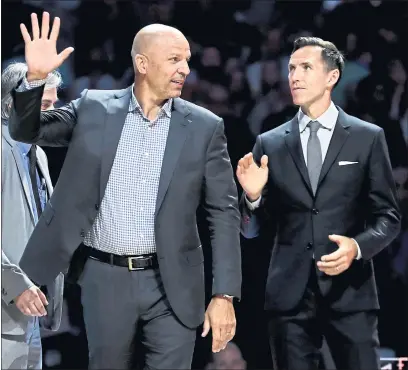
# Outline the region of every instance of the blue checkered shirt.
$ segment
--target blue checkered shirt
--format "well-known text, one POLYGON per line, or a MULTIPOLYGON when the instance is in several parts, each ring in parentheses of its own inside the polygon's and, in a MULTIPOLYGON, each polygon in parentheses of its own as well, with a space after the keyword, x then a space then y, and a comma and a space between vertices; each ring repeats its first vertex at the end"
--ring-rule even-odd
MULTIPOLYGON (((170 124, 172 104, 172 99, 168 100, 161 109, 155 121, 149 121, 143 113, 132 90, 132 96, 114 161, 99 211, 92 227, 85 237, 84 244, 99 250, 120 255, 138 255, 156 252, 156 247, 154 229, 154 217, 162 163, 170 124)), ((36 87, 44 83, 44 81, 27 82, 25 78, 22 85, 26 89, 36 87)))

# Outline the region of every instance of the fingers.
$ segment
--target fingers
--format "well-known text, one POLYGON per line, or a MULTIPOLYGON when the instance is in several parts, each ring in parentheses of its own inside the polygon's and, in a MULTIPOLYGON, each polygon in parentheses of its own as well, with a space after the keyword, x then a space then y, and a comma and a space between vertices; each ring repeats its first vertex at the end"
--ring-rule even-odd
POLYGON ((338 275, 342 273, 348 269, 348 268, 347 264, 343 263, 331 268, 325 268, 324 270, 319 268, 319 269, 327 275, 333 276, 338 275))
POLYGON ((267 155, 263 155, 261 158, 261 167, 264 169, 266 169, 268 165, 268 157, 267 155))
POLYGON ((49 24, 50 20, 49 13, 47 12, 43 12, 42 22, 41 35, 42 38, 48 38, 49 30, 49 24))
POLYGON ((30 34, 29 33, 25 25, 24 24, 20 24, 20 27, 21 33, 25 43, 29 43, 31 40, 30 34))
POLYGON ((343 249, 339 248, 334 252, 328 255, 325 255, 321 257, 321 261, 325 262, 336 261, 343 257, 345 255, 345 251, 343 249))
POLYGON ((39 289, 38 290, 38 294, 39 298, 43 305, 46 305, 44 306, 48 305, 48 302, 46 297, 44 293, 39 289))
POLYGON ((26 301, 20 303, 17 307, 24 315, 29 316, 42 316, 46 315, 46 311, 43 305, 39 299, 40 298, 38 298, 31 301, 25 300, 26 301))
POLYGON ((235 319, 222 324, 214 324, 212 330, 213 334, 213 338, 212 351, 214 352, 218 352, 222 350, 227 346, 228 342, 232 340, 235 335, 236 327, 236 323, 235 319))
POLYGON ((329 239, 339 245, 343 241, 344 237, 339 235, 331 234, 333 235, 329 235, 329 239))
POLYGON ((57 56, 61 59, 60 60, 61 64, 65 61, 74 50, 74 48, 73 47, 69 47, 65 49, 57 56))
POLYGON ((240 165, 238 161, 237 169, 236 170, 236 174, 238 178, 242 173, 243 172, 242 169, 241 165, 240 165))
POLYGON ((203 328, 202 337, 206 337, 209 332, 211 325, 210 327, 210 323, 209 318, 207 313, 206 312, 205 317, 203 328))
POLYGON ((34 316, 44 316, 46 315, 46 311, 40 299, 38 298, 37 298, 31 303, 30 304, 30 309, 34 316))
POLYGON ((57 42, 58 37, 60 29, 60 19, 59 17, 55 17, 51 31, 50 38, 51 41, 57 42))
POLYGON ((24 315, 29 316, 34 316, 31 311, 29 307, 30 306, 24 305, 17 305, 17 307, 24 315))
POLYGON ((34 13, 31 14, 32 32, 33 36, 33 40, 39 39, 40 37, 40 33, 38 19, 36 14, 34 13))
POLYGON ((241 171, 248 169, 251 165, 255 163, 253 159, 253 154, 251 153, 249 153, 244 156, 244 157, 239 160, 238 165, 239 166, 241 167, 241 171))
POLYGON ((317 266, 320 268, 326 269, 327 268, 334 268, 340 264, 346 262, 344 257, 341 257, 340 259, 333 261, 329 261, 327 262, 323 261, 319 261, 317 262, 317 266))
POLYGON ((318 260, 317 265, 318 269, 328 275, 336 275, 346 270, 348 265, 347 262, 346 257, 343 257, 336 261, 325 262, 319 261, 318 260))
POLYGON ((218 352, 224 348, 224 344, 222 340, 221 328, 218 326, 213 325, 212 332, 213 341, 212 342, 212 352, 218 352))
POLYGON ((240 163, 242 167, 244 170, 249 168, 250 164, 250 158, 253 164, 253 158, 252 153, 248 153, 239 161, 242 163, 240 163))

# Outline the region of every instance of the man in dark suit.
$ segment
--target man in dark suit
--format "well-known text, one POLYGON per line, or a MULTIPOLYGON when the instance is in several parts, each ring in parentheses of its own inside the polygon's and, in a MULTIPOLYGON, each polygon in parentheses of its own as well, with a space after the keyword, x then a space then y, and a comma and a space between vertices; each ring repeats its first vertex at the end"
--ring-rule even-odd
POLYGON ((295 41, 289 64, 289 82, 294 104, 300 106, 298 114, 290 121, 258 137, 253 151, 239 161, 237 176, 245 192, 242 201, 242 234, 249 239, 263 233, 272 233, 275 238, 268 275, 265 306, 270 313, 270 341, 276 369, 318 369, 319 349, 324 334, 338 369, 380 369, 376 351, 378 347, 377 320, 378 303, 372 259, 396 237, 400 229, 400 216, 397 204, 395 188, 383 129, 349 115, 331 102, 331 91, 340 79, 344 64, 343 56, 332 43, 313 37, 301 37, 295 41))
POLYGON ((190 368, 197 328, 204 321, 203 336, 212 328, 214 352, 222 350, 235 334, 235 316, 232 297, 240 298, 241 274, 239 236, 239 217, 237 193, 226 145, 222 119, 206 110, 179 98, 185 79, 189 72, 190 45, 180 31, 164 25, 150 25, 139 31, 134 40, 131 52, 135 71, 135 84, 127 89, 115 91, 84 91, 81 97, 63 108, 40 114, 41 81, 74 50, 68 47, 58 56, 56 46, 60 21, 56 17, 49 37, 49 14, 44 12, 41 30, 36 15, 32 15, 32 39, 23 24, 21 28, 25 42, 28 73, 14 93, 15 110, 10 121, 10 134, 17 140, 51 146, 68 146, 68 152, 54 193, 29 241, 20 265, 36 282, 47 283, 71 264, 71 271, 76 271, 83 260, 86 264, 79 276, 88 342, 91 368, 127 368, 131 366, 136 331, 141 331, 141 341, 145 348, 145 368, 190 368), (206 210, 210 229, 213 260, 213 298, 204 312, 204 286, 203 253, 197 231, 196 210, 201 204, 206 210))

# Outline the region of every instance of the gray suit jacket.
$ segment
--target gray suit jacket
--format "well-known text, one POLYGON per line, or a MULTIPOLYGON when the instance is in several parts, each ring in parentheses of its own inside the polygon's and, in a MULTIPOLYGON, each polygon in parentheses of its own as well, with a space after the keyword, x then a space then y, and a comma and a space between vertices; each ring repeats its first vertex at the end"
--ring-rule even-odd
MULTIPOLYGON (((24 168, 24 164, 15 141, 9 135, 8 127, 2 124, 2 177, 1 182, 2 200, 1 204, 2 208, 2 334, 21 335, 26 332, 27 325, 31 317, 23 315, 12 301, 24 291, 34 285, 19 266, 20 260, 31 234, 35 227, 29 182, 24 168)), ((49 304, 47 308, 47 316, 40 318, 40 323, 43 328, 56 331, 60 324, 64 278, 63 274, 59 274, 51 285, 47 286, 49 304)), ((39 167, 45 179, 49 195, 53 190, 49 174, 46 155, 42 149, 38 147, 37 154, 39 167)))
MULTIPOLYGON (((241 265, 239 231, 240 220, 236 187, 228 154, 222 119, 205 109, 178 98, 174 102, 157 197, 155 217, 155 237, 160 271, 167 296, 176 315, 186 326, 196 327, 204 320, 204 275, 203 254, 196 223, 196 210, 201 205, 205 208, 210 229, 213 263, 213 294, 228 294, 239 298, 241 293, 241 265)), ((37 88, 24 92, 14 92, 14 111, 9 123, 10 133, 16 140, 50 146, 68 146, 68 152, 58 180, 58 184, 32 235, 22 258, 21 264, 30 277, 41 283, 51 282, 60 271, 67 269, 75 252, 94 222, 104 194, 131 99, 131 87, 123 90, 109 91, 86 90, 82 97, 59 109, 40 113, 40 104, 43 88, 37 88)))

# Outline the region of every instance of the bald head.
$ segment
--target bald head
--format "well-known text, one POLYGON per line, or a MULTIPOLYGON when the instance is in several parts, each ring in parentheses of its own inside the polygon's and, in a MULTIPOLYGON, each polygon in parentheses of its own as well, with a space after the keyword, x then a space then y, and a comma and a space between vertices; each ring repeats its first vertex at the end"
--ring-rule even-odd
POLYGON ((151 24, 141 29, 136 35, 133 42, 131 54, 133 58, 137 54, 147 54, 153 51, 159 51, 162 44, 174 39, 183 40, 187 41, 185 37, 182 32, 177 29, 173 27, 161 24, 151 24))
POLYGON ((187 76, 190 72, 188 64, 191 56, 190 47, 187 39, 178 29, 168 26, 160 24, 151 24, 141 29, 135 36, 132 48, 132 57, 135 74, 135 90, 148 92, 154 96, 156 101, 163 101, 170 98, 179 97, 184 83, 187 76))

